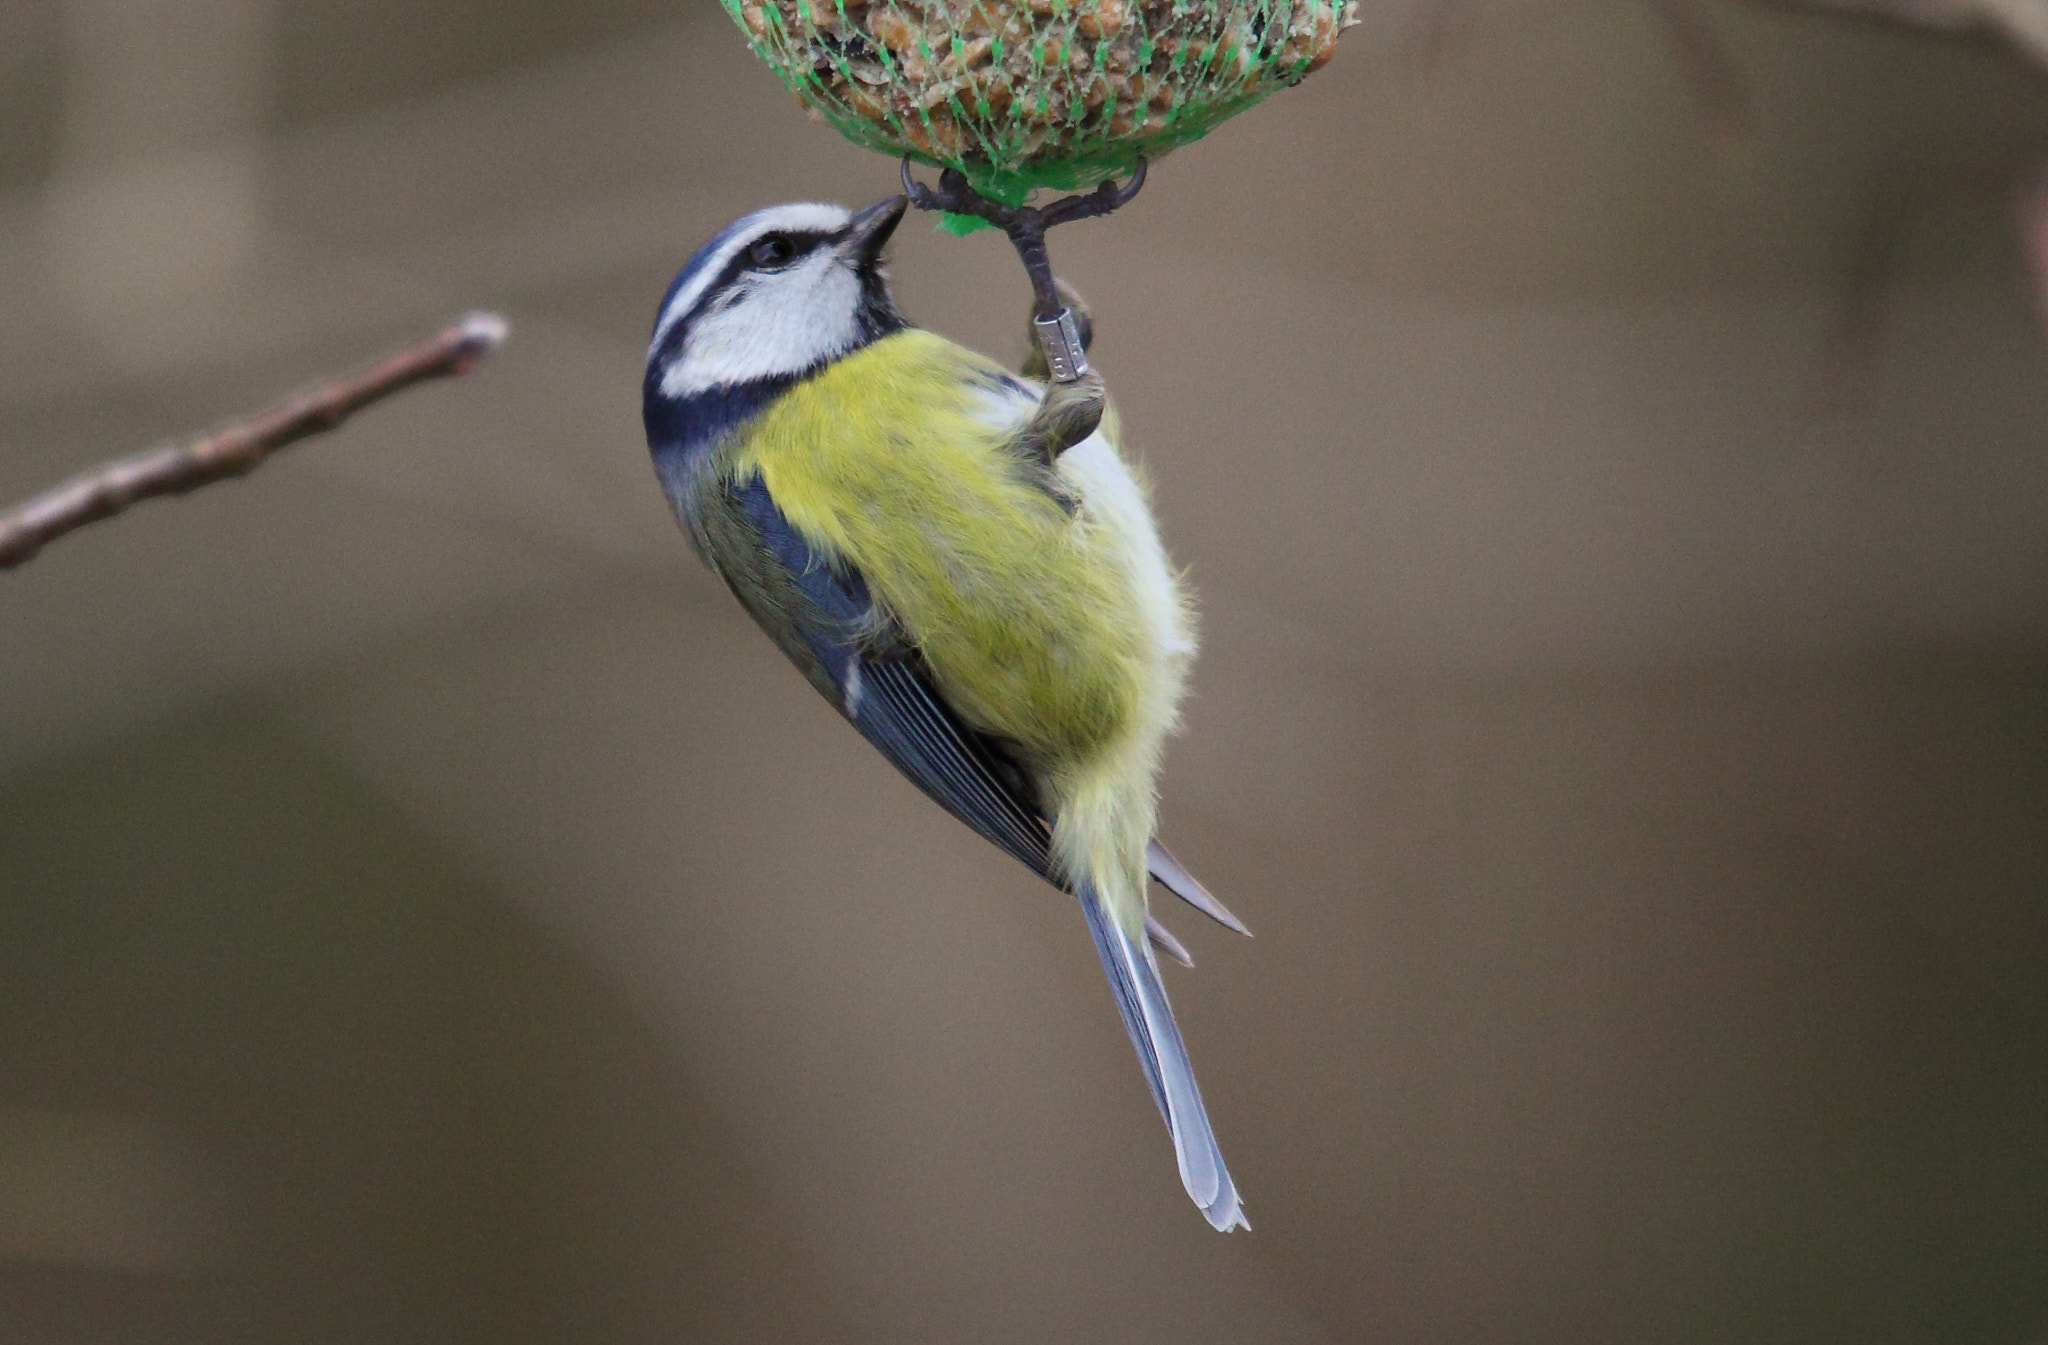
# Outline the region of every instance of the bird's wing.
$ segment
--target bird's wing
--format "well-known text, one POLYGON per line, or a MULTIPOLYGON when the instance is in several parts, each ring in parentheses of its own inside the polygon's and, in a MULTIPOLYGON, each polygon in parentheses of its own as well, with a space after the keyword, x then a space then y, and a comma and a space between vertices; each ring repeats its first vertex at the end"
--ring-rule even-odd
MULTIPOLYGON (((876 609, 857 570, 828 563, 791 526, 759 477, 704 492, 700 517, 708 555, 751 614, 858 730, 922 791, 979 834, 1063 891, 1072 885, 1053 871, 1049 823, 1036 803, 1030 778, 996 742, 963 723, 936 688, 922 661, 876 609)), ((1206 913, 1217 911, 1185 893, 1208 894, 1156 845, 1150 857, 1154 877, 1206 913)), ((1194 965, 1186 949, 1157 918, 1147 914, 1146 931, 1151 945, 1182 966, 1194 965)))
POLYGON ((1057 886, 1068 887, 1053 871, 1049 825, 1035 802, 1029 778, 994 741, 972 729, 946 704, 918 655, 876 608, 858 571, 831 563, 796 532, 757 476, 707 492, 701 503, 707 549, 714 564, 752 615, 864 736, 925 793, 972 829, 1057 886))
POLYGON ((961 724, 932 686, 920 663, 912 658, 866 659, 853 665, 852 676, 860 680, 844 708, 855 727, 921 789, 973 829, 1059 887, 1067 885, 1053 873, 1050 851, 1050 827, 1039 812, 1004 780, 1006 762, 1000 764, 986 741, 961 724))

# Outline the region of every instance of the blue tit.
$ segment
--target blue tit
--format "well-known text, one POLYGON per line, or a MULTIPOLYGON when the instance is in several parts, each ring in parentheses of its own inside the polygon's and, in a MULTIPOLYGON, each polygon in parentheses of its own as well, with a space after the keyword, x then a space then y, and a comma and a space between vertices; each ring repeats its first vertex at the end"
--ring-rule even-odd
POLYGON ((922 791, 985 838, 1079 901, 1153 1097, 1170 1129, 1184 1186, 1217 1230, 1247 1226, 1169 1005, 1152 946, 1186 957, 1147 911, 1148 876, 1233 929, 1244 927, 1155 842, 1156 774, 1194 650, 1190 609, 1161 545, 1143 486, 1119 455, 1114 411, 1086 416, 1077 442, 1046 445, 1047 390, 950 341, 907 324, 894 305, 880 256, 907 203, 895 196, 853 213, 829 204, 785 204, 744 216, 698 250, 671 285, 656 317, 644 380, 644 421, 657 475, 695 549, 820 693, 922 791))

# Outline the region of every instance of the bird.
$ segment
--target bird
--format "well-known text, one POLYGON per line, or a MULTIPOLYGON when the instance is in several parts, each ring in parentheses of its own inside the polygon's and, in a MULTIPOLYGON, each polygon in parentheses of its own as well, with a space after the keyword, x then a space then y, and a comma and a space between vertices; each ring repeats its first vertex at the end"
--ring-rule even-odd
POLYGON ((1191 608, 1160 541, 1144 487, 1118 451, 1119 425, 1096 376, 1052 389, 904 319, 892 296, 883 251, 909 203, 896 195, 856 211, 825 203, 785 203, 744 215, 697 250, 672 281, 657 310, 643 379, 643 417, 656 475, 689 542, 769 637, 846 720, 933 801, 1079 903, 1155 1103, 1168 1125, 1183 1186, 1216 1230, 1248 1228, 1168 1000, 1154 949, 1187 963, 1185 948, 1148 912, 1148 877, 1230 929, 1250 932, 1156 841, 1156 778, 1195 648, 1191 608))

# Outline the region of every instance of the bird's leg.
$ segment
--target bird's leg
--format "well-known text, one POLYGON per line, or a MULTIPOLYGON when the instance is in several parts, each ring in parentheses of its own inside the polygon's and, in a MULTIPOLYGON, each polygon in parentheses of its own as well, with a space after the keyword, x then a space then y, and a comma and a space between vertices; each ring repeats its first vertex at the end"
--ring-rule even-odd
POLYGON ((1045 231, 1058 224, 1105 215, 1128 203, 1144 185, 1145 165, 1141 159, 1127 184, 1105 181, 1092 192, 1062 198, 1043 207, 1012 206, 992 201, 972 189, 958 169, 945 169, 936 191, 915 180, 907 157, 901 168, 906 193, 917 208, 969 215, 1001 227, 1018 253, 1033 287, 1032 326, 1037 352, 1025 365, 1025 372, 1046 377, 1050 387, 1035 414, 1017 433, 1024 452, 1048 464, 1096 431, 1106 408, 1106 389, 1085 356, 1093 331, 1085 305, 1053 277, 1045 242, 1045 231))
MULTIPOLYGON (((1078 333, 1079 344, 1084 353, 1092 347, 1093 333, 1092 310, 1075 288, 1063 279, 1055 281, 1060 305, 1073 314, 1078 333)), ((1035 312, 1027 317, 1026 353, 1019 370, 1025 377, 1041 381, 1051 381, 1051 375, 1042 345, 1038 342, 1035 312)))
MULTIPOLYGON (((1063 452, 1086 439, 1098 426, 1106 408, 1106 390, 1100 375, 1090 368, 1078 378, 1059 382, 1051 377, 1044 345, 1037 340, 1039 328, 1035 313, 1028 323, 1031 330, 1027 354, 1020 371, 1027 377, 1047 383, 1047 391, 1035 413, 1016 433, 1023 453, 1050 466, 1063 452)), ((1084 353, 1092 342, 1093 326, 1091 310, 1079 293, 1063 280, 1056 283, 1062 310, 1072 315, 1079 347, 1084 353)))

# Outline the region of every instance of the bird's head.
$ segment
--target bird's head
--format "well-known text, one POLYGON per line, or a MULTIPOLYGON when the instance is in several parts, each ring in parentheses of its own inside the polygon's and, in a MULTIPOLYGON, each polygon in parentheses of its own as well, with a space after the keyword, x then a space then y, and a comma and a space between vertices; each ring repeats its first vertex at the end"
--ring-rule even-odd
POLYGON ((802 203, 773 206, 745 216, 722 231, 695 254, 670 286, 657 317, 650 346, 645 390, 651 416, 658 402, 675 406, 713 394, 782 383, 811 372, 903 326, 889 292, 880 252, 905 212, 907 199, 896 195, 852 213, 837 205, 802 203))

